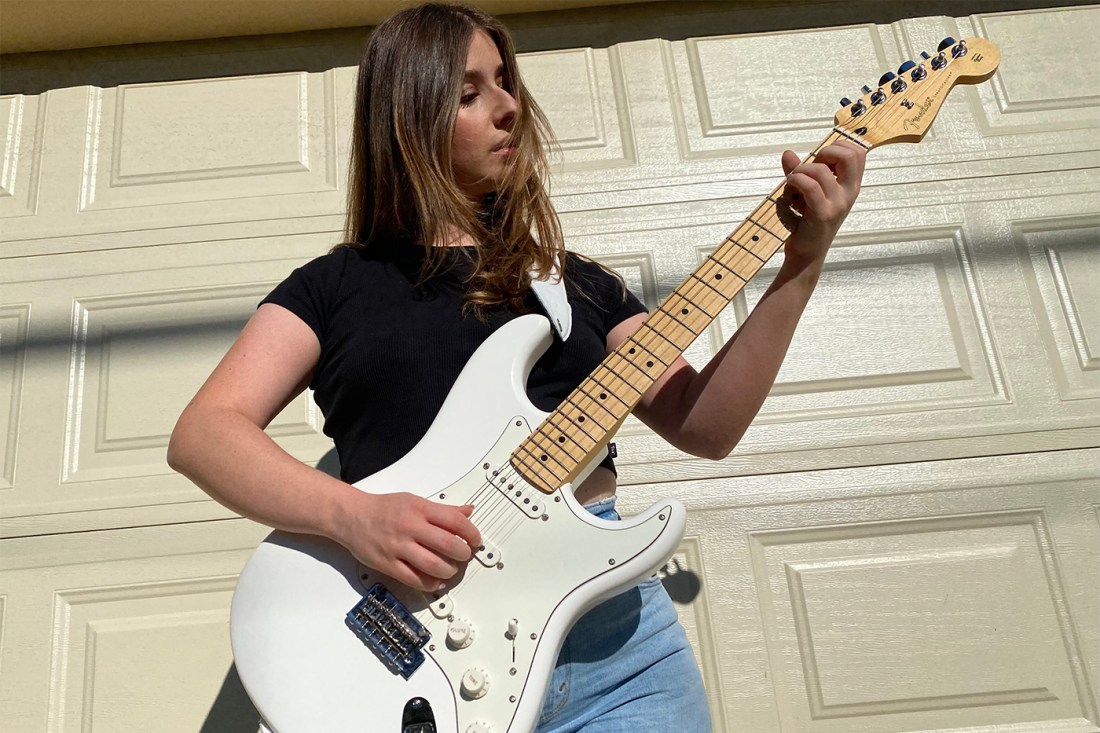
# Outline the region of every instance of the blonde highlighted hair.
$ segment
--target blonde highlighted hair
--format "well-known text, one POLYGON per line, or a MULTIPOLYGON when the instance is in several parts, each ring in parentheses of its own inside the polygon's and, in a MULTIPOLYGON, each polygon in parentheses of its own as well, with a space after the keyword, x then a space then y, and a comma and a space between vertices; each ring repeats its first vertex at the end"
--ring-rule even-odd
POLYGON ((564 266, 562 234, 545 185, 547 170, 546 147, 552 139, 548 121, 521 80, 512 41, 503 25, 479 9, 455 4, 428 3, 397 11, 372 31, 359 67, 350 166, 344 246, 384 252, 386 248, 419 245, 425 247, 424 280, 438 269, 444 253, 435 245, 465 233, 478 245, 473 253, 475 267, 465 300, 477 310, 500 303, 519 308, 529 285, 529 271, 549 272, 557 256, 564 266), (470 43, 477 29, 485 32, 496 45, 504 65, 504 87, 518 103, 510 134, 515 153, 497 191, 480 202, 471 202, 459 189, 452 168, 452 135, 470 43))

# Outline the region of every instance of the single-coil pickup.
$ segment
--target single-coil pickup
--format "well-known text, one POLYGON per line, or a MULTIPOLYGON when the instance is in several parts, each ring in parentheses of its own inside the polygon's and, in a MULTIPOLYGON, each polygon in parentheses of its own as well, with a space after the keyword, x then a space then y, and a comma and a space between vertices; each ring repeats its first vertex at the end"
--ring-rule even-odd
POLYGON ((423 648, 430 638, 430 633, 395 596, 380 583, 375 583, 364 596, 347 614, 346 623, 367 646, 404 678, 408 679, 424 660, 423 648))
POLYGON ((530 517, 535 518, 541 517, 545 512, 545 505, 546 495, 530 486, 515 474, 509 465, 506 469, 487 471, 486 476, 490 484, 510 500, 513 504, 530 517))
POLYGON ((477 560, 486 567, 494 567, 502 562, 502 552, 482 534, 481 545, 474 554, 477 560))

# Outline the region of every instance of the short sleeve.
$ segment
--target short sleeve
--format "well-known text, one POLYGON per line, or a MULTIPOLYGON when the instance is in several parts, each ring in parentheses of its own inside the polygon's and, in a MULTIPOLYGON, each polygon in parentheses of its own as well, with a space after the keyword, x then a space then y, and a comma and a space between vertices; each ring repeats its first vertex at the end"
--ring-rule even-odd
POLYGON ((638 297, 625 286, 621 279, 598 264, 571 253, 568 261, 566 278, 570 278, 570 268, 575 291, 571 296, 588 299, 596 305, 603 319, 605 335, 622 322, 640 313, 646 313, 648 310, 638 297))
POLYGON ((284 307, 300 318, 315 334, 320 342, 324 344, 332 305, 340 288, 346 263, 348 248, 342 247, 334 252, 317 258, 296 269, 264 298, 260 304, 271 303, 284 307))

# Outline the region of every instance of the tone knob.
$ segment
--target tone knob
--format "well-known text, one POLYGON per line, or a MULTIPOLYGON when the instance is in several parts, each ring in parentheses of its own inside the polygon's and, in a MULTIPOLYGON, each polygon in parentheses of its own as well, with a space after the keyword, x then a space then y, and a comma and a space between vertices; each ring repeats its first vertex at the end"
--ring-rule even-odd
POLYGON ((478 699, 485 696, 489 687, 489 681, 488 676, 482 669, 476 668, 469 668, 463 673, 460 686, 462 694, 469 699, 478 699))
POLYGON ((447 631, 447 642, 450 647, 454 649, 461 649, 467 647, 472 643, 474 636, 474 631, 472 626, 466 621, 462 619, 456 619, 449 624, 447 631))
POLYGON ((489 724, 480 721, 476 721, 468 726, 465 730, 465 733, 492 733, 492 729, 489 724))

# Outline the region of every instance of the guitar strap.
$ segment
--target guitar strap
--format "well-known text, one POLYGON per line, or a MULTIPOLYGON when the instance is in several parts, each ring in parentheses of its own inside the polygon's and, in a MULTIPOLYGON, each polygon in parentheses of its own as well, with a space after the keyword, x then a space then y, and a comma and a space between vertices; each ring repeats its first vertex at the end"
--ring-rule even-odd
POLYGON ((558 259, 555 256, 555 261, 550 273, 545 275, 533 271, 530 273, 532 290, 540 302, 555 332, 562 341, 567 340, 571 332, 572 318, 571 308, 568 301, 567 294, 558 259))

